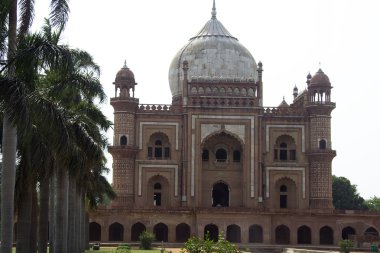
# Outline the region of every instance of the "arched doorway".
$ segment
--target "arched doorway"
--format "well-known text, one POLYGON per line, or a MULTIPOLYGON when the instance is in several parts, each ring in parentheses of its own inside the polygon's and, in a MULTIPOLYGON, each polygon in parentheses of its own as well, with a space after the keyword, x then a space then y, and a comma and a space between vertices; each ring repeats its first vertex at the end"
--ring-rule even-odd
POLYGON ((298 228, 297 233, 297 243, 300 244, 311 244, 311 229, 307 226, 302 226, 298 228))
POLYGON ((109 226, 109 241, 123 241, 124 233, 124 227, 119 223, 115 222, 109 226))
POLYGON ((91 222, 89 225, 89 241, 101 241, 101 228, 100 224, 99 224, 95 222, 91 222))
POLYGON ((298 207, 297 190, 296 183, 291 179, 286 177, 278 180, 277 181, 275 185, 275 193, 276 191, 275 201, 278 203, 274 203, 274 206, 278 208, 289 208, 293 209, 298 207))
POLYGON ((249 227, 249 242, 252 243, 263 243, 263 231, 261 226, 257 225, 253 225, 249 227))
POLYGON ((319 232, 320 238, 320 244, 323 245, 333 245, 333 232, 332 228, 328 227, 329 226, 325 226, 321 228, 319 232))
POLYGON ((241 241, 241 230, 239 226, 234 224, 233 225, 229 225, 227 228, 227 233, 226 238, 229 242, 236 243, 240 243, 241 241))
POLYGON ((154 232, 157 241, 161 241, 166 242, 168 241, 168 228, 165 224, 161 223, 159 223, 155 225, 153 229, 153 234, 154 232))
POLYGON ((132 226, 131 231, 131 241, 139 241, 139 237, 142 232, 146 230, 146 229, 145 225, 139 222, 137 223, 136 223, 132 226))
POLYGON ((206 239, 208 235, 209 237, 209 239, 214 240, 212 241, 216 242, 218 241, 218 237, 219 233, 218 228, 216 225, 212 224, 209 224, 205 226, 204 233, 204 239, 206 239))
POLYGON ((190 226, 184 223, 183 223, 176 225, 176 242, 186 242, 190 237, 190 226))
POLYGON ((168 197, 170 196, 169 191, 169 185, 168 181, 165 177, 158 175, 156 175, 149 179, 148 184, 147 198, 148 202, 149 205, 158 206, 165 206, 169 205, 170 198, 168 197))
POLYGON ((220 182, 214 185, 212 189, 212 206, 215 207, 228 207, 229 205, 229 189, 227 184, 220 182))
POLYGON ((342 234, 342 239, 344 240, 349 239, 349 235, 355 235, 356 233, 355 229, 349 226, 344 228, 343 227, 342 234))
POLYGON ((279 225, 281 226, 276 227, 275 234, 275 240, 276 244, 290 244, 290 231, 288 227, 284 225, 279 225))

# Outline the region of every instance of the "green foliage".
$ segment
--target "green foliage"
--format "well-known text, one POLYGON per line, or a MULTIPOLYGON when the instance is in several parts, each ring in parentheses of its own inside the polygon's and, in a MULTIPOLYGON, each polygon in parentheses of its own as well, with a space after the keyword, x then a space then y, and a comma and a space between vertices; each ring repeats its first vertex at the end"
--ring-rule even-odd
POLYGON ((217 243, 212 240, 211 241, 209 234, 207 233, 204 240, 199 239, 198 237, 194 237, 194 236, 190 238, 184 243, 184 247, 181 251, 181 252, 186 253, 210 253, 214 252, 219 253, 238 253, 239 251, 237 247, 229 242, 230 241, 226 240, 223 233, 219 234, 217 243))
POLYGON ((343 253, 349 253, 353 248, 353 241, 349 240, 342 240, 339 242, 340 252, 343 253))
POLYGON ((380 211, 380 198, 375 196, 365 201, 365 203, 369 210, 374 211, 380 211))
POLYGON ((131 247, 127 244, 121 244, 112 252, 117 253, 131 253, 131 247))
POLYGON ((216 244, 215 243, 214 251, 218 253, 235 253, 239 252, 238 248, 233 244, 232 244, 227 240, 225 238, 224 234, 222 233, 223 234, 219 234, 218 240, 216 244))
POLYGON ((143 249, 148 250, 152 249, 152 243, 155 239, 155 235, 152 233, 145 230, 139 236, 140 244, 140 248, 143 249))
POLYGON ((367 210, 368 208, 366 204, 364 199, 360 196, 356 189, 356 185, 352 185, 348 179, 344 177, 339 177, 333 176, 332 179, 333 180, 332 185, 333 200, 333 204, 336 209, 349 210, 367 210))

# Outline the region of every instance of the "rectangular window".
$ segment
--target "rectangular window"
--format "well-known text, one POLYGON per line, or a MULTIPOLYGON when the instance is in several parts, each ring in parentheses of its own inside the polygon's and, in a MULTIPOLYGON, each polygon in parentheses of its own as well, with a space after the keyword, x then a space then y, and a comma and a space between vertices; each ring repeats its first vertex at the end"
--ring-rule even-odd
POLYGON ((295 161, 296 159, 296 150, 290 150, 290 160, 291 160, 295 161))
POLYGON ((162 148, 160 148, 156 147, 155 150, 155 158, 158 159, 162 159, 162 148))
POLYGON ((152 147, 148 147, 148 158, 152 158, 152 147))
POLYGON ((274 160, 278 160, 278 151, 276 148, 274 151, 274 160))
POLYGON ((287 151, 288 150, 280 150, 280 159, 281 161, 285 161, 288 160, 287 151))
POLYGON ((164 150, 164 156, 165 158, 169 158, 170 156, 170 148, 169 147, 165 147, 164 150))

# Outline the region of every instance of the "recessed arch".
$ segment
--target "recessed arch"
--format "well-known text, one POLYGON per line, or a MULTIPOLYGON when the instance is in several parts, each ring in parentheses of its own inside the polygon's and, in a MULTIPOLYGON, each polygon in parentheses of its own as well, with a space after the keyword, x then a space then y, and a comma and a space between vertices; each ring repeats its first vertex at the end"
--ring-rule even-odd
POLYGON ((288 177, 282 177, 276 181, 275 186, 276 197, 275 200, 276 201, 275 206, 278 208, 284 208, 293 209, 298 207, 298 199, 296 183, 290 178, 288 177))
POLYGON ((127 145, 128 144, 128 140, 126 135, 122 135, 120 138, 120 145, 123 146, 127 145))
POLYGON ((145 225, 139 222, 138 222, 134 224, 133 225, 131 228, 131 241, 139 241, 139 237, 142 232, 146 230, 146 229, 145 225))
POLYGON ((190 238, 190 234, 191 230, 189 225, 185 223, 181 223, 176 226, 176 242, 180 242, 181 243, 185 242, 190 238))
POLYGON ((112 223, 109 227, 109 241, 123 241, 124 233, 124 226, 117 222, 114 223, 112 223))
POLYGON ((168 226, 163 223, 159 223, 155 225, 153 229, 153 234, 154 232, 157 241, 161 241, 166 242, 168 241, 168 226))
POLYGON ((228 207, 229 205, 229 187, 226 183, 222 182, 218 182, 214 184, 212 190, 212 206, 215 207, 228 207))
POLYGON ((240 226, 236 225, 237 224, 233 224, 228 226, 227 227, 226 239, 230 242, 235 243, 240 243, 241 241, 241 230, 240 226))
POLYGON ((355 235, 356 233, 355 229, 350 226, 346 226, 348 227, 344 227, 342 230, 342 239, 344 240, 349 239, 350 234, 351 235, 355 235))
POLYGON ((147 153, 148 159, 162 160, 166 160, 170 159, 171 151, 171 145, 169 139, 169 138, 165 133, 161 132, 155 132, 149 137, 149 141, 147 145, 148 147, 147 153))
POLYGON ((209 239, 214 240, 212 241, 216 242, 218 241, 219 231, 218 227, 214 224, 209 224, 205 226, 204 231, 204 239, 206 239, 209 235, 209 239))
POLYGON ((311 244, 312 239, 311 238, 311 231, 310 227, 304 225, 300 227, 299 227, 297 231, 297 243, 300 244, 311 244))
POLYGON ((89 225, 89 241, 101 241, 101 225, 96 222, 91 222, 89 225))
POLYGON ((296 161, 297 157, 297 154, 296 143, 293 137, 289 135, 285 134, 284 135, 280 135, 276 140, 274 148, 274 159, 275 161, 288 162, 296 161))
POLYGON ((275 230, 275 240, 276 244, 290 244, 290 231, 288 227, 284 225, 279 225, 281 226, 277 226, 275 230))
POLYGON ((261 226, 259 225, 253 225, 249 227, 249 242, 252 243, 263 243, 263 230, 261 226))
POLYGON ((321 228, 319 232, 320 242, 321 245, 333 245, 334 241, 333 233, 333 229, 332 228, 328 226, 325 226, 321 228))
POLYGON ((378 236, 379 234, 379 232, 374 227, 370 227, 366 229, 364 233, 364 235, 369 235, 378 236))
POLYGON ((161 175, 155 175, 148 180, 148 185, 147 183, 148 188, 146 192, 147 192, 147 197, 148 205, 155 206, 168 206, 170 201, 169 180, 165 177, 161 175))

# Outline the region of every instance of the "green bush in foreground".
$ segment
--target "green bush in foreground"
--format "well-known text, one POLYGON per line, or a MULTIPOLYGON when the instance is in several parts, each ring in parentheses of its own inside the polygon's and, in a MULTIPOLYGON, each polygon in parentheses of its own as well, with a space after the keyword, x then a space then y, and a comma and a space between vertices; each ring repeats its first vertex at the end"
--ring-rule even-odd
POLYGON ((353 241, 349 240, 342 240, 339 242, 340 252, 345 253, 349 253, 353 248, 353 241))
POLYGON ((225 239, 224 235, 223 233, 218 236, 218 241, 216 242, 210 239, 210 237, 208 233, 203 241, 199 238, 194 236, 190 238, 184 243, 184 247, 181 251, 184 253, 198 253, 202 252, 206 253, 210 253, 214 252, 219 253, 236 253, 240 252, 236 246, 225 239))
POLYGON ((115 253, 131 253, 131 247, 127 244, 121 244, 112 252, 115 253))
POLYGON ((152 233, 145 230, 139 236, 140 244, 140 248, 145 250, 149 250, 152 249, 152 243, 155 239, 155 235, 152 233))

